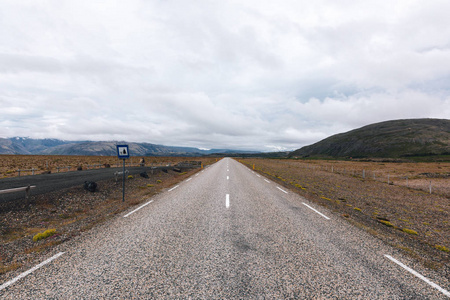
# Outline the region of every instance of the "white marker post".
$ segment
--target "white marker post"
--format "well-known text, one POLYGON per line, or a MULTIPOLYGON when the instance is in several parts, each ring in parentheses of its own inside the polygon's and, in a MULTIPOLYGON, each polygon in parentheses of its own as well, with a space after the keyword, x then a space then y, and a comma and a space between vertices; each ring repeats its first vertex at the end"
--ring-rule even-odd
POLYGON ((125 159, 126 159, 130 158, 128 145, 117 145, 117 149, 118 157, 119 159, 123 159, 123 203, 125 200, 125 159))

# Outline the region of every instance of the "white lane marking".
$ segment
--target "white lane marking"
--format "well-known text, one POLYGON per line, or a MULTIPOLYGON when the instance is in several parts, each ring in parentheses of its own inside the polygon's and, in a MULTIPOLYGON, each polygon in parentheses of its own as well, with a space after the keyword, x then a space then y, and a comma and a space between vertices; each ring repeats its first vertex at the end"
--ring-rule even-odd
POLYGON ((226 194, 226 208, 229 208, 230 204, 229 194, 226 194))
POLYGON ((185 181, 187 182, 191 180, 193 178, 189 178, 185 181))
POLYGON ((227 180, 229 180, 229 176, 227 176, 227 180))
POLYGON ((405 265, 391 256, 389 255, 383 255, 390 260, 403 268, 428 284, 434 288, 438 290, 448 297, 450 297, 450 292, 446 290, 438 285, 429 280, 429 279, 418 273, 414 270, 405 265))
POLYGON ((229 169, 227 169, 227 172, 229 172, 229 169))
POLYGON ((257 177, 262 177, 260 175, 256 174, 257 177))
POLYGON ((287 194, 288 194, 288 192, 284 190, 279 187, 276 188, 278 189, 287 194))
POLYGON ((326 219, 329 220, 330 218, 318 211, 312 207, 305 203, 302 204, 306 206, 317 213, 326 219))
POLYGON ((263 180, 266 181, 268 183, 270 183, 270 181, 266 179, 263 180))
POLYGON ((169 192, 177 188, 178 187, 180 186, 178 185, 176 185, 176 186, 168 190, 169 192))
POLYGON ((124 218, 125 218, 137 211, 141 209, 149 204, 153 202, 153 200, 150 201, 142 205, 136 209, 125 215, 124 218))
POLYGON ((198 176, 200 174, 198 173, 194 176, 198 176))
POLYGON ((56 259, 65 253, 63 252, 59 252, 59 253, 55 255, 50 258, 39 264, 27 271, 22 273, 13 279, 5 283, 0 286, 0 291, 13 284, 22 278, 26 276, 40 268, 45 265, 56 259))

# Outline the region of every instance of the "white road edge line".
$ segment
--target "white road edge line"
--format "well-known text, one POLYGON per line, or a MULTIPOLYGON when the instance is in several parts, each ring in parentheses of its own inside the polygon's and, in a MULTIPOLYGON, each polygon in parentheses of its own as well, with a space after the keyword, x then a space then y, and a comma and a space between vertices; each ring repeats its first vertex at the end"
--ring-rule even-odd
POLYGON ((257 177, 262 177, 260 175, 256 174, 257 177))
POLYGON ((125 218, 137 211, 141 209, 149 204, 153 202, 153 200, 150 201, 146 203, 134 210, 124 216, 124 218, 125 218))
POLYGON ((279 187, 276 188, 278 189, 287 194, 288 194, 288 192, 284 190, 279 187))
POLYGON ((270 183, 270 181, 266 179, 263 180, 266 181, 268 183, 270 183))
POLYGON ((326 219, 329 220, 330 218, 323 214, 307 204, 303 202, 302 201, 303 205, 304 205, 306 206, 320 215, 326 219))
POLYGON ((420 279, 424 281, 428 284, 434 288, 438 290, 448 297, 450 297, 450 292, 446 290, 438 285, 429 280, 429 279, 418 273, 414 270, 405 265, 391 256, 389 255, 383 255, 390 260, 403 268, 420 279))
POLYGON ((191 180, 193 178, 189 178, 185 181, 187 182, 191 180))
POLYGON ((200 174, 198 173, 194 176, 198 176, 200 174))
POLYGON ((229 194, 226 194, 226 208, 229 208, 230 204, 229 194))
POLYGON ((168 190, 169 192, 177 188, 178 187, 180 186, 178 185, 176 185, 176 186, 168 190))
POLYGON ((22 278, 28 275, 45 265, 56 259, 65 253, 63 252, 59 252, 59 253, 41 263, 37 265, 29 270, 22 273, 13 279, 5 283, 0 286, 0 291, 13 284, 22 278))

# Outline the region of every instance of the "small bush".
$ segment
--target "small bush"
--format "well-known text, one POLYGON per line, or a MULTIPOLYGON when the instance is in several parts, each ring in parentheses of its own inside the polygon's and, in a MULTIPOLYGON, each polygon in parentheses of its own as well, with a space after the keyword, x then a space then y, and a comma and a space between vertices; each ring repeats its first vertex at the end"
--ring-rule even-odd
POLYGON ((37 234, 33 237, 33 241, 36 242, 40 240, 44 239, 53 235, 56 233, 56 229, 50 229, 43 232, 44 233, 39 233, 37 234))
POLYGON ((439 245, 435 245, 435 248, 442 251, 446 252, 450 252, 450 251, 447 247, 439 245))
POLYGON ((360 208, 356 207, 354 207, 354 210, 356 210, 360 212, 362 211, 360 208))
POLYGON ((383 220, 376 220, 379 222, 383 224, 384 225, 388 226, 389 227, 393 227, 393 224, 391 222, 383 220))
POLYGON ((163 180, 157 180, 156 183, 158 183, 158 184, 163 182, 161 181, 163 180))
POLYGON ((134 177, 132 175, 128 175, 128 179, 133 179, 134 177))
POLYGON ((146 186, 149 187, 153 187, 155 185, 151 184, 147 184, 146 186))
POLYGON ((415 231, 410 229, 404 228, 403 227, 402 231, 406 232, 406 233, 414 235, 418 235, 419 234, 415 231))

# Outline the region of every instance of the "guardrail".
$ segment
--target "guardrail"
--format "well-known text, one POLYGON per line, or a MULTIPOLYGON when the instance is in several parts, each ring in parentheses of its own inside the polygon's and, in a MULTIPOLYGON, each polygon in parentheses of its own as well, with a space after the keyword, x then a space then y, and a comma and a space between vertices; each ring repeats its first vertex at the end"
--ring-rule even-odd
MULTIPOLYGON (((119 175, 123 175, 123 171, 121 172, 116 172, 114 173, 115 177, 115 180, 117 183, 119 175)), ((125 174, 129 174, 129 171, 127 170, 126 169, 125 174)))
POLYGON ((32 186, 28 185, 27 187, 11 188, 13 189, 0 190, 0 194, 5 194, 17 192, 25 191, 26 195, 25 194, 25 198, 27 202, 27 204, 29 204, 28 201, 29 197, 29 193, 31 189, 36 188, 36 186, 32 186))
POLYGON ((20 173, 23 172, 31 171, 33 176, 34 174, 35 176, 35 171, 38 169, 33 168, 31 169, 19 169, 17 170, 18 174, 19 178, 20 177, 20 173))

